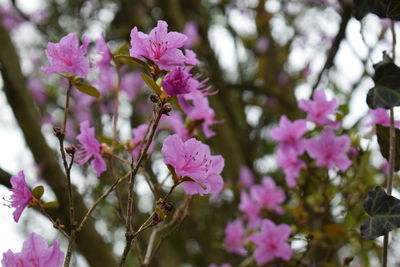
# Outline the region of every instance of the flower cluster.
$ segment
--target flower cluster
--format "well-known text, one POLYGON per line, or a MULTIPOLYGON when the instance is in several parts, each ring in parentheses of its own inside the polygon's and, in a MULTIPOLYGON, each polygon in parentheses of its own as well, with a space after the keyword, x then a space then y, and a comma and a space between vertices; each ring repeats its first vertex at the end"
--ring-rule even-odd
POLYGON ((285 200, 285 196, 282 190, 276 185, 271 177, 263 177, 261 184, 253 184, 254 177, 250 170, 246 167, 242 167, 239 176, 240 181, 246 181, 246 189, 242 189, 239 209, 244 215, 234 221, 228 223, 225 229, 225 235, 224 244, 227 251, 231 253, 235 253, 242 256, 248 255, 248 250, 245 245, 247 240, 257 246, 252 255, 258 264, 263 264, 277 257, 286 260, 291 258, 291 250, 286 241, 289 236, 291 231, 289 226, 284 224, 276 226, 274 223, 266 218, 273 212, 280 214, 284 211, 280 206, 285 200))
POLYGON ((336 99, 328 100, 322 90, 316 90, 313 95, 313 100, 299 100, 299 107, 308 113, 306 120, 300 119, 292 122, 287 119, 286 116, 282 116, 278 127, 271 130, 270 135, 273 140, 279 142, 277 150, 277 161, 279 165, 283 170, 285 174, 287 183, 289 187, 293 187, 297 184, 296 180, 300 175, 301 170, 305 167, 305 163, 299 158, 305 151, 311 158, 316 160, 316 164, 320 167, 325 166, 329 169, 337 168, 343 172, 352 164, 347 155, 350 149, 350 139, 347 135, 336 136, 334 132, 341 124, 331 118, 338 107, 338 103, 336 99), (312 122, 319 126, 324 128, 321 135, 317 137, 309 139, 304 138, 303 136, 312 132, 307 128, 307 121, 312 122))

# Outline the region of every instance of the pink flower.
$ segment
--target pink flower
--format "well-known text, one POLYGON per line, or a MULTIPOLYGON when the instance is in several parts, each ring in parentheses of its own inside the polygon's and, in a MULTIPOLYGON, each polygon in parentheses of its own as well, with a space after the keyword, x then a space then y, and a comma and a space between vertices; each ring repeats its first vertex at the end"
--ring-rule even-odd
POLYGON ((18 253, 14 253, 10 250, 4 253, 3 252, 2 266, 5 267, 61 267, 63 263, 64 253, 60 250, 59 245, 57 240, 54 241, 54 245, 49 247, 45 239, 39 235, 34 233, 31 233, 28 238, 23 245, 22 251, 18 253))
POLYGON ((244 229, 242 221, 239 219, 235 220, 235 221, 228 223, 225 229, 225 235, 224 244, 227 251, 231 253, 235 253, 244 256, 248 253, 244 247, 245 229, 244 229))
POLYGON ((32 95, 32 96, 36 103, 40 104, 44 104, 47 100, 47 94, 45 93, 45 89, 43 84, 39 79, 33 78, 29 78, 26 85, 32 95))
POLYGON ((168 32, 168 26, 165 21, 159 20, 157 24, 157 27, 152 30, 149 35, 143 33, 138 31, 137 27, 133 28, 131 32, 131 45, 130 54, 132 57, 149 59, 156 63, 162 70, 170 70, 177 66, 182 66, 185 64, 186 58, 178 48, 182 48, 187 42, 187 37, 183 34, 176 32, 168 32))
POLYGON ((292 251, 288 243, 286 242, 291 232, 291 228, 285 224, 281 224, 277 226, 271 221, 267 219, 264 219, 261 224, 261 231, 257 233, 253 234, 249 236, 250 241, 257 245, 256 251, 255 249, 253 256, 258 264, 260 265, 268 262, 275 258, 280 258, 286 261, 290 259, 292 255, 292 251))
POLYGON ((296 152, 292 149, 285 150, 278 148, 277 155, 277 162, 284 172, 286 181, 289 187, 294 187, 296 184, 296 180, 300 175, 300 173, 301 169, 305 167, 305 164, 300 160, 298 158, 297 152, 296 152))
MULTIPOLYGON (((369 112, 371 119, 370 125, 379 125, 387 127, 391 126, 390 125, 390 117, 388 113, 388 112, 389 111, 382 108, 379 108, 375 109, 371 109, 369 112)), ((399 128, 400 126, 400 121, 395 121, 394 123, 396 128, 399 128)))
POLYGON ((257 228, 261 220, 259 216, 259 213, 261 209, 261 205, 253 200, 248 193, 246 193, 243 189, 241 192, 241 196, 239 206, 239 210, 245 213, 244 218, 248 220, 248 227, 251 228, 257 228))
POLYGON ((224 166, 224 160, 221 155, 213 156, 210 154, 210 150, 208 146, 193 138, 190 139, 183 142, 179 136, 175 134, 166 138, 163 144, 162 150, 165 164, 171 165, 175 170, 176 174, 182 177, 189 177, 206 186, 206 189, 202 188, 201 185, 195 182, 188 181, 184 182, 183 187, 186 194, 217 194, 223 189, 223 180, 220 174, 224 166))
POLYGON ((193 86, 191 75, 182 67, 177 67, 173 69, 173 71, 166 75, 162 81, 162 86, 166 93, 167 93, 171 96, 174 96, 180 94, 185 94, 189 93, 194 89, 193 86))
POLYGON ((15 222, 18 222, 21 215, 26 206, 28 206, 31 200, 35 199, 34 198, 31 191, 27 185, 25 179, 24 172, 20 171, 17 176, 12 176, 10 180, 12 187, 12 194, 10 198, 11 206, 11 207, 15 208, 13 215, 15 222))
POLYGON ((346 154, 350 147, 350 141, 349 137, 344 135, 342 136, 336 137, 332 130, 324 130, 320 138, 314 138, 306 141, 306 149, 309 155, 313 158, 317 160, 317 166, 326 166, 330 169, 336 166, 342 171, 344 171, 351 165, 351 161, 348 158, 346 154))
POLYGON ((267 176, 262 179, 262 185, 253 185, 251 188, 251 198, 262 206, 266 206, 274 210, 278 213, 282 213, 282 209, 279 205, 285 200, 285 194, 280 188, 276 186, 272 178, 267 176))
POLYGON ((96 42, 95 46, 97 53, 101 55, 101 59, 96 63, 96 65, 100 71, 99 77, 96 81, 95 86, 104 94, 107 90, 111 90, 115 86, 117 77, 115 68, 111 64, 112 58, 113 60, 112 54, 109 48, 104 39, 103 34, 96 42))
POLYGON ((192 21, 188 21, 185 26, 183 31, 184 35, 188 38, 186 43, 185 46, 188 47, 192 47, 197 41, 199 37, 198 28, 198 27, 197 23, 192 21))
POLYGON ((89 38, 83 38, 83 43, 79 48, 79 41, 76 33, 70 33, 62 38, 59 43, 53 43, 49 42, 45 51, 47 56, 50 63, 50 66, 40 68, 47 73, 64 73, 72 75, 76 75, 82 77, 86 77, 89 71, 89 62, 85 55, 87 52, 87 48, 89 44, 89 38))
POLYGON ((95 171, 98 176, 100 175, 107 169, 106 164, 101 154, 101 145, 98 141, 95 136, 95 130, 93 127, 89 127, 89 121, 85 121, 80 124, 80 128, 81 132, 76 138, 80 143, 82 145, 78 148, 76 157, 78 161, 77 162, 78 165, 83 165, 91 159, 91 164, 95 171))
POLYGON ((142 78, 141 77, 139 72, 129 72, 124 75, 121 82, 121 88, 126 94, 131 101, 135 100, 137 95, 140 90, 140 89, 144 87, 144 82, 142 78))
POLYGON ((163 117, 163 121, 166 125, 164 127, 176 134, 184 141, 185 141, 190 137, 190 133, 189 132, 186 128, 184 122, 183 122, 181 117, 177 112, 173 111, 172 111, 169 116, 165 116, 163 117))
POLYGON ((286 116, 282 116, 280 120, 279 127, 272 129, 270 133, 271 136, 274 141, 281 142, 279 148, 285 151, 290 149, 295 151, 299 155, 304 152, 304 146, 303 141, 301 138, 307 131, 307 126, 305 120, 297 120, 293 122, 289 121, 286 116))
POLYGON ((313 100, 299 100, 299 108, 307 112, 307 119, 314 122, 319 125, 329 125, 336 128, 340 125, 327 117, 332 114, 337 110, 338 104, 337 99, 333 99, 329 101, 326 98, 325 94, 323 90, 315 90, 313 96, 313 100))
POLYGON ((209 128, 212 125, 223 122, 215 119, 215 114, 214 110, 210 107, 209 103, 208 98, 204 96, 200 93, 192 93, 190 94, 185 94, 178 97, 179 103, 184 112, 187 116, 189 118, 196 120, 201 121, 202 128, 204 135, 208 138, 214 136, 215 132, 209 128), (188 100, 192 102, 192 104, 189 104, 188 100))
MULTIPOLYGON (((148 126, 148 124, 141 124, 133 130, 133 135, 134 137, 131 142, 131 146, 133 147, 132 151, 132 155, 135 161, 139 159, 139 153, 144 150, 145 147, 148 139, 144 140, 143 139, 145 136, 148 126)), ((153 141, 150 145, 148 152, 150 154, 154 147, 154 142, 153 141)))
POLYGON ((254 182, 254 176, 251 171, 247 166, 241 166, 239 172, 239 182, 242 186, 246 187, 250 187, 254 182))

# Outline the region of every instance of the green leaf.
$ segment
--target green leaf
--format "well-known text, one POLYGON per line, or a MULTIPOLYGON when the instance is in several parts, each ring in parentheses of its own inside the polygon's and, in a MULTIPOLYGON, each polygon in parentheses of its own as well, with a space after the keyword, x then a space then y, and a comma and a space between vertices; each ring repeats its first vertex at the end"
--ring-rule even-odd
POLYGON ((141 73, 141 76, 144 81, 148 87, 154 91, 158 96, 161 96, 162 94, 161 88, 153 81, 153 79, 146 74, 145 73, 141 73))
POLYGON ((400 200, 392 196, 386 195, 384 188, 378 186, 369 192, 363 204, 365 210, 370 216, 360 227, 362 237, 366 239, 374 239, 387 233, 391 231, 396 228, 400 227, 400 200))
POLYGON ((53 208, 59 206, 59 203, 56 201, 53 201, 49 202, 42 204, 43 208, 53 208))
POLYGON ((375 70, 375 74, 373 78, 375 85, 368 93, 367 98, 367 103, 370 108, 374 109, 378 108, 382 108, 389 109, 396 106, 400 106, 400 68, 388 59, 387 58, 374 66, 375 70))
POLYGON ((381 18, 390 18, 394 20, 400 20, 399 5, 398 0, 354 0, 353 7, 353 14, 356 19, 360 20, 369 13, 373 13, 381 18))
POLYGON ((88 84, 80 82, 75 82, 74 85, 75 89, 76 88, 83 93, 84 93, 91 96, 98 98, 100 97, 100 92, 94 87, 88 84))
POLYGON ((35 199, 40 200, 44 193, 44 187, 42 185, 38 185, 40 186, 36 186, 34 189, 33 187, 32 194, 33 195, 35 199))
POLYGON ((120 65, 129 64, 137 66, 145 70, 146 72, 151 73, 151 70, 148 64, 145 62, 139 59, 125 55, 116 55, 114 58, 115 61, 117 65, 120 65))
MULTIPOLYGON (((382 156, 388 160, 389 162, 389 143, 390 145, 389 136, 390 128, 379 125, 376 125, 376 131, 378 142, 382 156)), ((395 171, 396 171, 400 170, 400 130, 396 129, 395 130, 396 139, 395 158, 395 171)))
POLYGON ((122 55, 127 56, 129 56, 129 44, 126 42, 123 43, 112 53, 114 57, 122 55))

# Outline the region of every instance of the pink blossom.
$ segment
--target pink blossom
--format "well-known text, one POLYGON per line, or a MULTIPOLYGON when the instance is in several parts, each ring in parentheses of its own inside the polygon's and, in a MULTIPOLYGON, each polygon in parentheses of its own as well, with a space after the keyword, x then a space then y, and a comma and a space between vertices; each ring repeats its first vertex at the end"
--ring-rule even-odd
POLYGON ((162 81, 162 86, 166 93, 167 92, 170 96, 174 96, 180 94, 185 94, 189 93, 194 89, 191 80, 192 82, 191 74, 190 74, 182 67, 177 67, 173 69, 173 71, 166 75, 162 81))
POLYGON ((201 122, 203 132, 207 138, 214 136, 215 132, 209 128, 212 125, 223 122, 215 119, 216 116, 214 110, 210 107, 209 103, 208 98, 199 93, 193 93, 189 94, 178 96, 179 103, 184 112, 187 116, 187 117, 201 122), (190 105, 188 101, 192 102, 190 105))
POLYGON ((292 149, 285 150, 278 148, 277 155, 277 162, 284 172, 286 181, 289 187, 294 187, 296 184, 296 180, 300 175, 300 173, 301 169, 305 167, 305 164, 299 159, 298 158, 298 154, 292 149))
POLYGON ((299 108, 307 112, 307 120, 314 122, 319 125, 329 125, 336 128, 340 125, 336 122, 335 122, 328 118, 329 115, 334 114, 338 106, 338 102, 336 98, 328 101, 326 98, 325 92, 322 90, 316 90, 313 94, 313 100, 303 100, 305 99, 299 101, 299 108))
MULTIPOLYGON (((375 109, 371 109, 369 112, 371 119, 370 125, 379 125, 387 127, 391 126, 390 125, 390 117, 388 113, 388 110, 382 108, 379 108, 375 109)), ((399 128, 400 126, 400 121, 395 121, 394 123, 396 128, 399 128)))
POLYGON ((251 228, 257 228, 261 220, 259 216, 259 213, 261 209, 261 206, 251 198, 249 194, 242 190, 240 199, 239 208, 240 211, 244 212, 244 218, 248 220, 248 227, 251 228))
POLYGON ((280 188, 275 185, 275 183, 271 177, 265 176, 262 181, 262 185, 254 185, 251 187, 251 191, 250 195, 253 200, 262 206, 266 206, 274 210, 278 213, 282 213, 282 209, 280 206, 285 199, 285 194, 280 188))
POLYGON ((140 89, 144 87, 144 82, 142 78, 141 77, 139 72, 130 72, 123 75, 123 77, 121 83, 121 88, 123 92, 125 92, 128 97, 131 101, 135 100, 138 93, 139 93, 140 89))
POLYGON ((22 251, 18 253, 14 253, 10 250, 4 253, 3 252, 2 266, 5 267, 61 267, 63 263, 64 253, 60 249, 59 244, 57 240, 54 241, 54 245, 49 247, 45 239, 39 235, 34 233, 31 233, 28 238, 23 245, 22 251))
POLYGON ((34 198, 31 191, 27 185, 25 179, 24 172, 20 171, 17 176, 12 176, 10 180, 12 187, 12 194, 10 198, 11 207, 15 208, 13 215, 15 222, 18 222, 21 215, 26 206, 28 206, 31 200, 35 199, 34 198))
POLYGON ((247 187, 249 187, 254 184, 254 176, 251 171, 247 166, 241 166, 239 172, 239 182, 242 186, 247 187))
POLYGON ((172 111, 169 116, 164 116, 163 119, 163 124, 167 124, 164 127, 176 134, 184 141, 186 141, 190 136, 190 134, 185 125, 181 117, 177 112, 173 111, 172 111))
POLYGON ((83 38, 83 43, 79 48, 79 41, 76 33, 70 33, 62 38, 59 43, 53 43, 49 42, 45 51, 49 61, 50 65, 46 67, 41 68, 44 72, 49 73, 63 73, 71 75, 76 75, 82 77, 86 77, 89 71, 89 62, 85 55, 87 52, 87 48, 89 44, 89 38, 83 38))
POLYGON ((198 26, 196 22, 192 21, 188 21, 185 25, 183 32, 186 37, 188 38, 186 43, 185 46, 188 47, 192 47, 197 41, 199 37, 198 28, 198 26))
POLYGON ((178 48, 182 48, 187 42, 187 37, 183 34, 176 32, 168 32, 168 26, 165 21, 159 20, 156 27, 148 35, 138 31, 137 27, 134 27, 131 32, 131 45, 130 54, 132 57, 149 59, 156 63, 162 70, 170 70, 177 66, 182 66, 185 64, 186 58, 178 48))
POLYGON ((277 226, 271 221, 267 219, 264 219, 261 224, 261 231, 257 233, 253 234, 249 236, 250 241, 258 246, 254 252, 253 256, 258 264, 260 265, 268 262, 275 258, 280 258, 287 261, 292 257, 292 251, 288 243, 286 242, 291 232, 291 228, 285 224, 281 224, 277 226))
POLYGON ((307 126, 305 120, 297 120, 292 122, 288 120, 286 116, 282 116, 280 120, 279 127, 272 129, 270 133, 271 136, 274 141, 280 142, 280 149, 285 151, 290 149, 295 151, 299 155, 304 152, 304 146, 303 141, 301 138, 307 131, 307 126))
POLYGON ((231 253, 235 253, 244 256, 248 253, 244 247, 245 229, 244 229, 242 221, 239 219, 235 220, 235 221, 228 223, 225 229, 225 235, 224 244, 227 251, 231 253))
MULTIPOLYGON (((133 147, 132 151, 132 155, 135 161, 139 159, 139 153, 144 150, 145 146, 146 146, 147 140, 143 140, 145 136, 148 126, 148 124, 141 124, 133 130, 133 135, 134 137, 131 142, 131 146, 133 147)), ((149 148, 148 153, 151 153, 154 147, 154 142, 152 142, 149 148)))
POLYGON ((313 158, 317 160, 317 166, 326 166, 331 169, 336 166, 342 171, 344 171, 351 165, 351 161, 348 158, 346 153, 349 151, 350 145, 350 141, 349 137, 344 135, 342 136, 336 137, 332 130, 324 130, 320 138, 314 138, 306 141, 306 149, 309 155, 313 158))
POLYGON ((223 189, 223 180, 220 174, 224 166, 224 160, 221 155, 214 156, 210 154, 210 150, 208 146, 193 138, 190 139, 183 142, 179 136, 175 134, 166 138, 163 144, 162 150, 165 164, 171 165, 175 170, 176 174, 182 177, 189 177, 206 186, 205 190, 199 183, 188 181, 184 182, 183 186, 186 194, 217 194, 223 189))
POLYGON ((39 79, 33 78, 29 78, 26 85, 32 95, 32 96, 36 103, 40 104, 44 104, 47 100, 47 94, 45 93, 45 89, 43 84, 39 79))
POLYGON ((115 68, 111 64, 112 58, 113 60, 112 54, 109 48, 104 39, 103 34, 96 42, 95 46, 97 53, 101 55, 100 60, 96 64, 96 65, 100 71, 99 77, 95 84, 98 89, 103 93, 111 89, 115 86, 117 77, 115 68))
POLYGON ((192 67, 197 65, 201 62, 197 59, 197 57, 196 53, 189 49, 186 49, 184 50, 186 59, 185 64, 193 65, 185 67, 190 70, 191 70, 192 67))
POLYGON ((85 121, 80 124, 80 128, 81 132, 76 138, 80 143, 82 145, 78 148, 76 157, 78 161, 77 162, 78 165, 83 165, 91 159, 91 164, 95 171, 98 176, 100 175, 107 169, 106 164, 101 154, 101 145, 98 141, 95 136, 95 129, 89 125, 89 121, 85 121))
POLYGON ((2 18, 2 21, 5 27, 9 30, 13 30, 18 28, 24 21, 24 19, 20 16, 12 5, 6 4, 4 4, 0 6, 0 14, 2 18))

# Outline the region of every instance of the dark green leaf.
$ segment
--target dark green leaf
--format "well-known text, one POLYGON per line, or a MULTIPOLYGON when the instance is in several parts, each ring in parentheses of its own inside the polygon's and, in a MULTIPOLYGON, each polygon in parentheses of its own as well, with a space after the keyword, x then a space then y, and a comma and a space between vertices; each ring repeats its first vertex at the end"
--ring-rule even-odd
POLYGON ((43 208, 51 208, 59 206, 59 203, 56 201, 53 201, 49 202, 42 204, 43 208))
POLYGON ((389 18, 393 18, 393 19, 397 18, 397 20, 400 20, 400 1, 398 0, 391 0, 388 7, 387 14, 389 18))
POLYGON ((141 73, 141 76, 144 81, 148 87, 152 89, 158 96, 161 96, 162 92, 160 87, 153 81, 153 79, 146 74, 145 73, 141 73))
POLYGON ((125 55, 116 55, 114 58, 115 61, 117 65, 131 64, 139 67, 143 69, 149 73, 151 73, 151 71, 149 65, 145 62, 139 59, 125 55))
POLYGON ((83 93, 84 93, 91 96, 98 98, 100 97, 100 92, 94 87, 88 84, 80 82, 75 82, 74 85, 75 89, 76 88, 83 93))
MULTIPOLYGON (((389 131, 390 131, 389 127, 379 126, 381 125, 376 125, 376 131, 377 135, 378 143, 380 147, 381 154, 389 161, 389 131)), ((396 129, 395 130, 396 139, 395 160, 395 171, 396 171, 400 170, 400 130, 396 129)))
POLYGON ((375 85, 368 93, 367 98, 367 103, 370 108, 374 109, 379 108, 383 108, 388 109, 396 106, 400 106, 400 68, 392 62, 386 59, 379 63, 374 66, 375 70, 375 74, 373 78, 375 85))
POLYGON ((38 185, 40 186, 36 186, 34 189, 33 187, 32 194, 33 195, 35 199, 40 200, 44 193, 44 187, 42 185, 38 185))
POLYGON ((400 20, 399 5, 399 0, 354 0, 353 9, 353 14, 356 19, 360 20, 369 13, 373 13, 381 18, 390 18, 396 20, 400 20))
POLYGON ((400 200, 392 196, 386 195, 384 188, 378 186, 369 192, 365 200, 363 205, 365 210, 370 216, 361 226, 361 234, 363 238, 370 239, 374 239, 387 233, 396 228, 400 227, 400 200))

